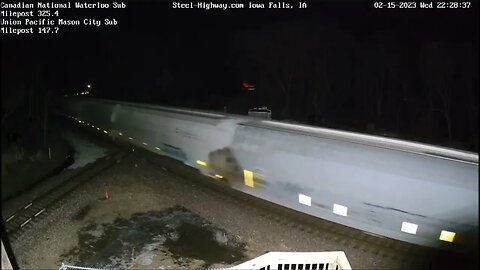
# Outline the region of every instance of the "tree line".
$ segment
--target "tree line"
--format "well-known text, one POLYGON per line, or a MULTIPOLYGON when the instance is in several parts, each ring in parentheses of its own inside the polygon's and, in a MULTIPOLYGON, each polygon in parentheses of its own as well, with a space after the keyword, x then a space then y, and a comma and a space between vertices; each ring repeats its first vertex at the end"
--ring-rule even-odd
POLYGON ((316 125, 380 134, 478 151, 478 44, 456 41, 433 40, 426 42, 401 37, 392 33, 373 34, 360 40, 332 25, 320 26, 300 21, 272 23, 258 29, 245 30, 237 34, 232 51, 236 71, 240 77, 249 78, 256 83, 255 101, 259 104, 268 105, 273 111, 274 118, 290 120, 316 125))

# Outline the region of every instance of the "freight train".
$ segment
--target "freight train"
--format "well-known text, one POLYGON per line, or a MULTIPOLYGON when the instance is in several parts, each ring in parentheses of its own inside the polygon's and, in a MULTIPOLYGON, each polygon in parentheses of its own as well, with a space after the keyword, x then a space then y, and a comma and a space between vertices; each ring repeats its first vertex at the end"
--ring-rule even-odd
POLYGON ((62 100, 64 114, 78 123, 103 134, 112 136, 153 152, 176 159, 208 176, 229 183, 232 188, 265 200, 311 215, 373 234, 434 248, 462 250, 478 247, 478 154, 420 143, 324 128, 259 119, 238 115, 80 97, 67 97, 62 100))

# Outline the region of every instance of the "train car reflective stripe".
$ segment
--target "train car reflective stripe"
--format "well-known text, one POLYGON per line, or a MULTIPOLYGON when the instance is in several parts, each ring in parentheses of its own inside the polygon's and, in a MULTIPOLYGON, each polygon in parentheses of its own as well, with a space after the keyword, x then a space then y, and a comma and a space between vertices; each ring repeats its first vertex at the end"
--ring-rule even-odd
POLYGON ((102 131, 106 134, 107 134, 109 133, 105 130, 102 131))
POLYGON ((336 215, 347 216, 348 208, 348 207, 341 205, 337 204, 333 204, 333 213, 338 214, 336 215))
POLYGON ((155 149, 160 151, 162 150, 158 147, 155 147, 155 149))
POLYGON ((118 132, 118 135, 123 136, 123 133, 122 132, 118 132))
POLYGON ((246 185, 253 188, 254 186, 253 172, 252 171, 244 170, 244 177, 245 185, 246 185))
POLYGON ((218 174, 215 174, 215 178, 216 177, 220 179, 224 179, 222 178, 224 177, 218 174))
POLYGON ((402 224, 401 231, 412 234, 416 234, 416 233, 418 226, 419 225, 407 222, 402 222, 402 224))
POLYGON ((16 216, 14 215, 11 216, 5 221, 8 222, 16 216))
POLYGON ((131 137, 129 137, 129 140, 133 140, 133 138, 131 137))
POLYGON ((201 160, 197 160, 196 163, 203 166, 207 167, 207 163, 206 162, 201 160))
POLYGON ((299 202, 300 203, 306 205, 311 206, 311 197, 307 196, 303 194, 299 194, 298 198, 299 202))
POLYGON ((147 146, 148 144, 146 142, 142 142, 143 145, 147 146))
POLYGON ((101 129, 97 127, 97 130, 99 130, 101 129))
POLYGON ((456 234, 455 232, 446 231, 442 230, 440 235, 439 240, 450 242, 453 242, 454 238, 456 234))

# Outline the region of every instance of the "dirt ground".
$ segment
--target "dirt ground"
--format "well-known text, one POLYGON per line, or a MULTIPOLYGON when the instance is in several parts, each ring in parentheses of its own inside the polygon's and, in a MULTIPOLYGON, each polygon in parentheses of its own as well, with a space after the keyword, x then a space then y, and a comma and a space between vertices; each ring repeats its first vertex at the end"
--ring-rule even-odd
MULTIPOLYGON (((141 269, 220 267, 229 267, 270 251, 326 251, 343 250, 342 246, 325 240, 321 235, 311 235, 299 229, 286 227, 241 206, 205 191, 192 181, 170 176, 160 168, 135 155, 131 155, 106 172, 93 179, 68 198, 65 204, 51 212, 12 244, 19 264, 21 268, 58 268, 62 263, 93 267, 107 267, 141 269), (215 256, 195 253, 195 250, 186 250, 185 246, 195 247, 199 250, 224 249, 215 256), (184 246, 178 241, 181 237, 190 238, 184 246), (209 235, 219 244, 208 243, 209 235), (217 255, 222 253, 230 254, 231 258, 217 255), (104 201, 105 190, 109 195, 109 199, 104 201)), ((347 251, 347 256, 353 267, 362 265, 385 268, 399 267, 396 262, 380 257, 363 258, 361 254, 352 254, 347 251)))

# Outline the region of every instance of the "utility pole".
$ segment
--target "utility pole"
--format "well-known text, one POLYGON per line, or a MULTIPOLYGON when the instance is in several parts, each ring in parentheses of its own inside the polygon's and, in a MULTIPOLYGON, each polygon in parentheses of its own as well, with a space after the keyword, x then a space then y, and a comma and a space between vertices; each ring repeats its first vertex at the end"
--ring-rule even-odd
POLYGON ((5 224, 2 220, 1 225, 1 268, 4 269, 19 269, 18 264, 16 260, 15 255, 11 247, 10 241, 5 227, 5 224))
POLYGON ((3 239, 1 242, 1 268, 4 269, 13 269, 13 267, 8 256, 6 252, 3 243, 3 239))

